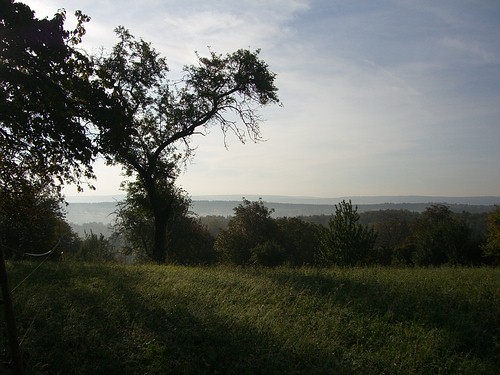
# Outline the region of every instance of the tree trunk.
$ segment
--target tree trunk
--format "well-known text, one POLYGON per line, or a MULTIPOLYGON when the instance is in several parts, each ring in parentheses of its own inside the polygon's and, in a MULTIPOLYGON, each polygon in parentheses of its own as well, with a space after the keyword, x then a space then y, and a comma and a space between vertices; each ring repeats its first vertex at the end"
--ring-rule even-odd
POLYGON ((167 254, 167 227, 169 218, 171 211, 172 201, 169 201, 159 193, 154 178, 145 173, 141 175, 151 206, 153 212, 154 224, 154 240, 152 252, 152 259, 159 264, 165 263, 167 254))
POLYGON ((154 242, 153 246, 152 255, 153 260, 159 264, 165 263, 166 259, 167 247, 167 230, 168 216, 165 211, 159 208, 153 207, 154 217, 154 242))
POLYGON ((0 246, 0 286, 2 291, 3 301, 5 308, 5 319, 6 323, 12 358, 12 367, 14 375, 23 375, 23 368, 22 359, 20 351, 15 318, 12 302, 11 293, 9 287, 7 275, 4 258, 3 250, 0 246))

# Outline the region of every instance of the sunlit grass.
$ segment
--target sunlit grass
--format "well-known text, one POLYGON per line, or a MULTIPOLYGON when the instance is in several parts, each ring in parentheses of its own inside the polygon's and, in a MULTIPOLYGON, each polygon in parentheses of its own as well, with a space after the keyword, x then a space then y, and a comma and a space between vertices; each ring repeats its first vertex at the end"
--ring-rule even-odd
MULTIPOLYGON (((456 268, 422 269, 359 268, 309 269, 195 268, 172 266, 131 266, 62 263, 44 265, 15 291, 14 298, 20 336, 27 335, 21 345, 27 373, 95 374, 99 373, 140 374, 192 373, 257 374, 289 373, 312 374, 495 374, 499 365, 500 269, 472 269, 456 268)), ((12 286, 16 285, 34 266, 28 263, 9 263, 8 268, 12 286)), ((1 314, 1 327, 0 348, 6 347, 5 325, 1 314)), ((8 358, 8 351, 2 350, 0 360, 8 358)))

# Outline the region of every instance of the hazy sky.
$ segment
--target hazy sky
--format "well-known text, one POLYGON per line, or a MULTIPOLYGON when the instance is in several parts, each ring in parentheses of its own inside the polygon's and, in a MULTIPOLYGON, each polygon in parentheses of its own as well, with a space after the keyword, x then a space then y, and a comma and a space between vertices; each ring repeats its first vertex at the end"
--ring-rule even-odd
MULTIPOLYGON (((225 149, 222 134, 214 128, 208 136, 196 138, 198 149, 193 162, 178 181, 192 195, 217 194, 267 194, 327 197, 366 195, 445 195, 449 196, 500 195, 500 0, 464 1, 460 0, 440 1, 396 0, 391 1, 213 0, 193 1, 141 0, 39 0, 25 1, 40 17, 51 15, 59 8, 66 8, 69 20, 75 10, 80 9, 92 17, 82 46, 95 53, 101 45, 109 50, 116 41, 112 29, 123 24, 131 33, 148 41, 167 58, 173 75, 180 71, 183 65, 196 62, 194 51, 206 54, 209 46, 214 52, 227 53, 240 48, 262 49, 261 56, 277 74, 277 84, 283 107, 266 108, 261 113, 266 120, 262 125, 264 143, 240 145, 235 138, 228 138, 229 150, 225 149)), ((97 164, 97 191, 85 194, 117 194, 121 177, 118 170, 97 164)))

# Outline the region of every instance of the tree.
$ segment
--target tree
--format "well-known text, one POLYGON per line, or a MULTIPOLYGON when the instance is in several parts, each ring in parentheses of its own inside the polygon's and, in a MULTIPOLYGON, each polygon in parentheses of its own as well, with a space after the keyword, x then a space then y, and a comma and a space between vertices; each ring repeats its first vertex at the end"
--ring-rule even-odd
POLYGON ((484 255, 492 260, 493 263, 498 264, 500 261, 500 206, 495 206, 495 211, 488 214, 487 225, 487 233, 486 242, 483 246, 484 255))
POLYGON ((320 255, 320 262, 328 265, 333 264, 346 266, 351 265, 363 264, 368 253, 372 250, 376 240, 376 234, 373 228, 369 228, 359 224, 360 215, 357 212, 357 206, 353 207, 351 201, 347 202, 344 200, 335 206, 335 215, 329 222, 328 227, 324 229, 321 240, 322 242, 322 249, 320 255))
POLYGON ((227 229, 221 231, 218 236, 214 245, 216 250, 219 255, 219 259, 225 262, 239 265, 258 264, 275 266, 284 261, 284 251, 279 245, 279 234, 278 227, 275 221, 271 216, 273 210, 266 208, 262 200, 252 202, 243 198, 243 202, 234 208, 234 215, 229 222, 227 229))
POLYGON ((243 143, 247 137, 255 141, 260 139, 260 118, 257 113, 258 107, 278 102, 277 89, 274 84, 275 75, 259 57, 259 51, 240 50, 224 56, 210 52, 209 58, 198 56, 199 64, 185 67, 181 81, 171 81, 167 79, 168 67, 166 61, 145 41, 136 39, 122 26, 116 29, 119 40, 109 56, 97 59, 100 81, 115 102, 121 117, 121 126, 109 126, 101 133, 100 142, 109 163, 122 165, 127 175, 137 174, 141 180, 153 210, 154 228, 153 259, 160 263, 165 261, 167 240, 165 228, 172 209, 160 192, 160 188, 176 177, 178 163, 192 157, 194 150, 190 143, 191 137, 213 126, 219 126, 225 134, 231 130, 243 143))
POLYGON ((416 222, 412 235, 414 251, 412 258, 414 264, 423 266, 449 264, 462 264, 469 263, 469 259, 475 258, 474 252, 478 252, 478 246, 472 241, 471 232, 467 225, 462 221, 456 219, 453 215, 448 206, 441 204, 434 204, 427 208, 421 216, 416 222))
MULTIPOLYGON (((215 255, 213 251, 213 239, 206 229, 189 211, 191 201, 184 191, 177 188, 171 181, 168 186, 163 186, 160 192, 164 201, 168 202, 171 212, 165 228, 167 241, 168 256, 166 260, 173 263, 188 264, 205 264, 213 262, 215 255)), ((117 215, 114 228, 116 235, 124 236, 126 253, 132 253, 140 259, 153 259, 154 227, 153 210, 141 180, 133 181, 125 184, 127 195, 123 202, 118 203, 117 215)))
POLYGON ((290 218, 284 217, 276 220, 280 233, 280 242, 284 249, 286 254, 286 262, 293 266, 299 266, 312 265, 316 262, 318 253, 320 246, 320 239, 321 227, 318 225, 306 222, 299 218, 294 217, 290 218))
POLYGON ((84 238, 78 240, 78 246, 73 251, 69 252, 67 258, 65 254, 64 258, 85 261, 89 261, 100 262, 113 260, 114 253, 112 245, 109 239, 105 238, 102 232, 98 235, 91 231, 84 234, 84 238))
POLYGON ((58 196, 51 194, 50 190, 40 190, 36 187, 25 186, 22 192, 16 191, 8 192, 0 191, 0 242, 6 258, 26 258, 25 253, 42 254, 54 249, 52 256, 58 258, 61 251, 65 252, 72 249, 76 242, 76 236, 64 219, 64 214, 58 196))
POLYGON ((64 182, 78 183, 82 180, 93 177, 91 164, 96 154, 97 150, 89 131, 89 122, 98 123, 104 117, 96 115, 104 109, 114 107, 104 103, 107 97, 102 89, 89 80, 93 70, 91 61, 76 48, 85 33, 84 25, 90 18, 79 11, 75 13, 77 20, 76 30, 70 31, 64 30, 65 12, 60 10, 52 19, 38 19, 27 5, 9 0, 3 0, 0 5, 0 183, 3 190, 22 189, 22 184, 55 187, 64 182))
POLYGON ((133 183, 124 183, 123 187, 127 193, 125 199, 117 204, 116 216, 115 223, 113 228, 115 236, 122 236, 125 242, 124 251, 128 254, 133 254, 140 259, 145 257, 149 259, 152 255, 152 251, 154 235, 154 229, 153 218, 151 211, 150 203, 141 188, 140 181, 133 183))
POLYGON ((408 241, 411 231, 412 224, 418 215, 407 210, 380 210, 382 211, 369 212, 376 217, 376 221, 372 223, 373 227, 377 234, 377 237, 373 251, 368 256, 368 264, 374 264, 388 265, 393 262, 397 264, 404 263, 404 253, 405 245, 408 241))
POLYGON ((176 216, 169 229, 170 234, 168 248, 169 252, 167 258, 169 262, 186 265, 202 265, 213 264, 216 260, 216 254, 214 250, 214 239, 206 227, 202 224, 200 219, 191 215, 187 214, 186 215, 176 216))

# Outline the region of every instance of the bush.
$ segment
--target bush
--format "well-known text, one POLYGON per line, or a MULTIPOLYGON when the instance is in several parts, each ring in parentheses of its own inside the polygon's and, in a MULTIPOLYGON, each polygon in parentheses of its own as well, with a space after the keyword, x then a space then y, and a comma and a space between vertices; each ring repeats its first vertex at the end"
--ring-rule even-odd
POLYGON ((477 258, 476 254, 479 250, 478 244, 473 241, 470 229, 464 222, 453 217, 452 213, 447 205, 437 204, 429 207, 416 222, 412 237, 412 241, 414 245, 414 251, 412 258, 413 263, 418 266, 437 266, 445 264, 470 264, 472 259, 477 258))
POLYGON ((69 259, 85 261, 109 261, 113 260, 114 256, 113 248, 109 240, 102 234, 97 235, 90 231, 90 233, 86 233, 84 239, 79 241, 79 245, 76 251, 64 254, 65 259, 69 259))
POLYGON ((317 259, 320 245, 320 241, 319 237, 321 232, 321 227, 318 225, 306 222, 298 218, 277 218, 277 223, 280 233, 280 243, 284 250, 285 254, 285 262, 292 266, 298 266, 313 265, 317 259))
POLYGON ((285 251, 280 245, 273 241, 268 241, 259 244, 250 250, 251 256, 250 260, 252 264, 265 266, 270 267, 275 267, 281 265, 285 260, 285 251))
POLYGON ((205 226, 202 225, 200 220, 189 216, 183 216, 176 219, 171 225, 168 245, 167 260, 170 263, 187 265, 210 264, 214 263, 216 259, 216 255, 213 247, 214 239, 205 226))
POLYGON ((265 248, 264 243, 269 241, 273 242, 277 242, 279 235, 278 227, 274 219, 271 218, 272 210, 268 209, 261 200, 253 202, 243 199, 243 203, 239 205, 234 209, 235 215, 230 219, 227 229, 221 231, 215 242, 215 247, 220 261, 238 265, 245 265, 253 263, 258 260, 258 255, 252 258, 254 249, 260 251, 265 248), (261 250, 259 246, 264 246, 261 250))
POLYGON ((64 213, 61 207, 61 198, 56 192, 40 190, 26 183, 21 191, 0 191, 0 244, 4 246, 4 254, 7 259, 25 258, 25 253, 42 254, 54 249, 51 256, 57 260, 61 251, 68 251, 76 245, 77 237, 64 218, 64 213))

